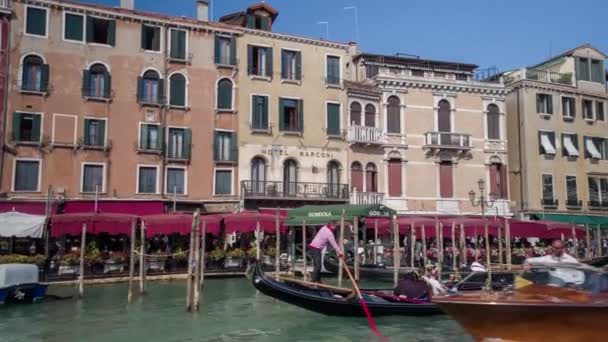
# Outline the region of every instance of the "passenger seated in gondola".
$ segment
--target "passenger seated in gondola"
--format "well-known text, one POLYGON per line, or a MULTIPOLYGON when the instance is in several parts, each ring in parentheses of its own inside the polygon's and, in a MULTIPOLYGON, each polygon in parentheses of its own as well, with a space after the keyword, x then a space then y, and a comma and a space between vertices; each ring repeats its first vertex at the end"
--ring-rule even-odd
POLYGON ((410 299, 425 300, 430 299, 431 292, 429 287, 425 281, 419 278, 417 274, 413 272, 407 272, 394 290, 394 296, 405 297, 410 299))

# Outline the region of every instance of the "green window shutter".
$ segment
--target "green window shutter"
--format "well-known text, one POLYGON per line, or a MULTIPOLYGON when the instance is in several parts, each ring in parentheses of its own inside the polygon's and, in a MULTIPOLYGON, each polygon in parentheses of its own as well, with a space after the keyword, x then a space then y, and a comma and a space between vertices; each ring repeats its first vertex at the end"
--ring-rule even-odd
POLYGON ((301 56, 301 52, 296 52, 296 78, 297 80, 301 80, 302 76, 302 64, 301 66, 302 61, 301 56))
POLYGON ((91 145, 91 141, 89 133, 90 119, 84 119, 84 132, 83 141, 84 145, 91 145))
POLYGON ((115 46, 116 44, 115 40, 116 38, 116 22, 115 20, 111 20, 110 22, 109 20, 108 31, 108 44, 112 46, 115 46))
POLYGON ((174 75, 170 80, 170 104, 176 106, 185 106, 185 81, 182 77, 178 75, 174 75))
POLYGON ((191 148, 192 136, 191 129, 184 129, 184 136, 183 145, 184 143, 183 150, 183 155, 184 159, 188 159, 188 161, 191 157, 191 148))
POLYGON ((273 75, 273 48, 267 48, 266 65, 266 76, 272 77, 273 75))
POLYGON ((104 92, 104 96, 109 99, 111 96, 111 88, 112 90, 111 83, 111 75, 107 73, 106 72, 105 77, 104 92))
POLYGON ((141 26, 141 43, 140 47, 145 50, 146 48, 147 34, 146 26, 147 25, 143 24, 141 26))
POLYGON ((287 77, 287 64, 288 62, 287 53, 285 50, 281 50, 281 78, 286 79, 287 77))
POLYGON ((33 119, 32 136, 32 141, 36 142, 41 141, 41 115, 33 115, 33 119))
POLYGON ((86 22, 86 41, 89 42, 93 42, 94 34, 93 18, 88 16, 87 15, 86 22))
POLYGON ((284 100, 285 99, 279 98, 279 129, 280 131, 284 131, 285 129, 285 122, 284 114, 285 109, 284 100))
POLYGON ((268 122, 268 105, 269 107, 268 101, 268 97, 262 97, 263 104, 262 119, 263 128, 267 128, 266 129, 269 127, 268 122))
POLYGON ((171 30, 171 57, 176 59, 185 60, 186 58, 186 31, 178 30, 171 30))
POLYGON ((42 65, 41 66, 41 80, 40 91, 42 92, 46 92, 48 91, 49 79, 49 70, 50 68, 48 64, 44 64, 42 65))
POLYGON ((97 140, 95 143, 96 146, 105 146, 105 137, 106 125, 106 121, 104 120, 99 120, 99 122, 97 128, 97 140))
POLYGON ((247 58, 248 62, 247 67, 248 74, 251 74, 253 69, 253 57, 254 59, 253 52, 253 46, 249 45, 247 47, 247 58))
POLYGON ((237 52, 236 39, 233 37, 231 37, 230 40, 230 59, 231 57, 230 63, 231 65, 236 66, 237 64, 237 52))
POLYGON ((138 102, 142 102, 143 98, 143 77, 138 77, 137 80, 137 91, 136 95, 137 99, 138 102))
POLYGON ((259 124, 257 124, 261 121, 259 119, 262 114, 259 110, 259 101, 261 101, 261 97, 259 96, 254 96, 256 95, 252 96, 252 105, 251 103, 252 111, 252 128, 257 128, 255 129, 261 128, 259 124))
POLYGON ((165 98, 164 85, 164 79, 159 79, 158 82, 158 94, 157 103, 161 104, 164 103, 165 98))
POLYGON ((141 125, 140 134, 140 141, 139 148, 142 149, 150 149, 150 147, 148 143, 148 126, 147 124, 143 124, 141 125))
POLYGON ((261 29, 264 30, 268 30, 269 28, 269 22, 270 18, 266 17, 267 18, 261 18, 261 29))
POLYGON ((66 13, 65 18, 65 29, 64 38, 71 40, 83 41, 84 37, 83 27, 84 21, 84 16, 66 13))
POLYGON ((232 132, 231 134, 230 132, 230 156, 229 160, 232 161, 237 161, 237 155, 238 151, 237 144, 237 134, 236 132, 232 132))
POLYGON ((327 104, 327 134, 332 135, 339 135, 340 131, 339 109, 339 105, 333 104, 327 104))
POLYGON ((552 95, 548 95, 547 112, 549 114, 553 114, 553 99, 552 95))
POLYGON ((38 8, 28 7, 27 12, 26 33, 31 34, 45 36, 46 34, 46 18, 47 10, 38 8))
POLYGON ((160 151, 164 150, 163 149, 164 141, 164 130, 162 126, 156 126, 157 128, 157 145, 155 146, 149 146, 149 148, 155 148, 160 151))
POLYGON ((304 121, 303 100, 299 100, 297 101, 298 119, 298 128, 299 132, 303 132, 304 122, 304 121))
POLYGON ((246 24, 248 28, 255 28, 255 16, 251 14, 248 14, 247 17, 247 24, 246 24))
POLYGON ((220 64, 221 59, 220 38, 216 33, 215 37, 214 48, 214 60, 216 64, 220 64))
POLYGON ((20 141, 20 132, 21 114, 17 112, 15 112, 14 114, 13 112, 12 131, 12 140, 15 141, 20 141))
POLYGON ((214 160, 217 161, 219 160, 220 153, 219 148, 220 150, 220 141, 219 143, 220 136, 218 131, 214 131, 214 141, 213 146, 214 156, 214 160))
POLYGON ((90 91, 89 87, 90 83, 90 71, 86 69, 84 70, 83 71, 83 76, 82 93, 83 97, 89 96, 90 91))

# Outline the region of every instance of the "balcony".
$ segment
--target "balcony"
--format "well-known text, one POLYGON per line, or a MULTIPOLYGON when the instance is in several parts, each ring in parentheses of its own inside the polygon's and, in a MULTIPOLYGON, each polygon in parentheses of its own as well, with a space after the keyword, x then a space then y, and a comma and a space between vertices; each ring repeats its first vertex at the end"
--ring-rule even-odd
POLYGON ((13 0, 0 0, 0 13, 3 13, 10 14, 12 10, 12 4, 13 0))
POLYGON ((384 204, 384 199, 385 195, 384 193, 368 192, 359 192, 355 189, 350 194, 350 204, 357 205, 380 204, 384 204))
POLYGON ((544 198, 546 199, 541 199, 541 206, 546 209, 557 209, 559 202, 560 201, 550 198, 544 198))
POLYGON ((424 144, 425 148, 436 149, 447 149, 464 150, 468 150, 472 149, 471 135, 467 134, 463 134, 446 132, 426 132, 425 135, 425 142, 424 144))
POLYGON ((245 199, 291 200, 314 201, 343 202, 349 201, 349 189, 347 184, 338 184, 298 182, 262 181, 241 181, 241 196, 245 199))
POLYGON ((578 210, 582 208, 582 201, 571 199, 570 199, 566 201, 566 207, 569 209, 574 210, 578 210))
POLYGON ((588 206, 590 210, 608 210, 608 201, 593 200, 589 200, 591 201, 588 201, 588 206))
POLYGON ((510 83, 521 80, 530 80, 548 83, 551 83, 567 85, 573 85, 573 75, 570 73, 560 73, 534 69, 528 69, 525 68, 515 71, 504 76, 505 83, 510 83))
POLYGON ((348 139, 349 143, 358 144, 365 144, 369 145, 376 144, 380 145, 385 143, 385 134, 381 128, 355 125, 350 125, 348 133, 348 139))

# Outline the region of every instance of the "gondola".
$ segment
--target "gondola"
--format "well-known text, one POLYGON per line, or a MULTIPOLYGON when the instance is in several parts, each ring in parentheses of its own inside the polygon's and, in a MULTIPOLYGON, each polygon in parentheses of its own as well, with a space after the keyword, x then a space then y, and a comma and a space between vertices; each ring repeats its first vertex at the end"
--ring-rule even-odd
MULTIPOLYGON (((358 299, 349 289, 331 288, 313 288, 295 280, 291 281, 284 278, 278 280, 265 274, 259 265, 253 265, 252 282, 255 288, 266 295, 311 311, 333 316, 366 316, 358 299)), ((429 302, 417 301, 406 301, 393 296, 393 290, 361 289, 363 295, 372 316, 394 315, 423 316, 443 314, 436 305, 429 302)))

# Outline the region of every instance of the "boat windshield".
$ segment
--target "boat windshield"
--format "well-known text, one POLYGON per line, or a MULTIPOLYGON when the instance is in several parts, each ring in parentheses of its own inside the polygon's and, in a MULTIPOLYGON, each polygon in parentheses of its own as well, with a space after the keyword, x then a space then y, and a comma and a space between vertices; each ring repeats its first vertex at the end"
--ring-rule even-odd
POLYGON ((572 288, 594 293, 604 293, 608 292, 608 273, 591 267, 587 267, 576 265, 532 265, 530 269, 523 272, 521 276, 525 279, 539 285, 545 285, 566 288, 572 288))

